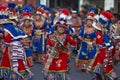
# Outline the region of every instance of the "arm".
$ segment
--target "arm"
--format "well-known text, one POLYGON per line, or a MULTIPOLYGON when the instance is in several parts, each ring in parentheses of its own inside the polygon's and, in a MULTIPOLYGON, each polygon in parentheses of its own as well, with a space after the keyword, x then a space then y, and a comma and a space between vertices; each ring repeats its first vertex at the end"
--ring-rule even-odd
POLYGON ((78 28, 82 26, 82 21, 80 17, 76 17, 76 20, 77 22, 71 26, 77 27, 78 27, 78 28))
POLYGON ((70 35, 66 34, 67 43, 68 41, 70 43, 72 48, 74 48, 76 46, 77 42, 78 41, 74 40, 71 36, 70 38, 70 35))
POLYGON ((82 25, 82 21, 80 17, 78 17, 78 24, 77 24, 80 28, 82 25))
POLYGON ((79 39, 82 40, 84 33, 84 27, 83 25, 80 29, 80 32, 78 36, 79 39))

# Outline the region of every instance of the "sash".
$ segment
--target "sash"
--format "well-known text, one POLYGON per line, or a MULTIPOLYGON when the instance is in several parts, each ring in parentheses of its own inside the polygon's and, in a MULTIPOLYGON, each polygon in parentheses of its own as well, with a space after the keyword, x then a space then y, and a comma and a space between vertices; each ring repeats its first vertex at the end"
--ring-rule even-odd
POLYGON ((44 75, 47 76, 49 70, 50 64, 51 66, 52 60, 57 56, 55 55, 59 55, 59 51, 61 50, 68 51, 68 49, 57 39, 55 35, 53 36, 54 40, 55 41, 53 41, 55 45, 53 47, 49 48, 49 51, 48 58, 45 64, 44 69, 44 75))
POLYGON ((57 39, 55 35, 54 36, 55 42, 57 46, 61 49, 65 51, 68 51, 68 49, 57 39))

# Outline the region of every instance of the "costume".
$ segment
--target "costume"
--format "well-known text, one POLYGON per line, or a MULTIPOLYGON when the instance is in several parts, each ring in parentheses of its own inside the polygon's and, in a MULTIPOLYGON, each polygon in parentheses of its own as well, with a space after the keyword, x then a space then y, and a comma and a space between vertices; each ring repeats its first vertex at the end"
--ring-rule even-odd
POLYGON ((113 42, 114 47, 112 51, 114 58, 115 62, 118 61, 119 63, 120 59, 120 48, 119 50, 120 44, 120 34, 119 23, 118 22, 114 24, 112 24, 112 26, 110 28, 110 37, 112 40, 112 44, 113 42))
MULTIPOLYGON (((22 42, 23 42, 23 47, 24 47, 27 58, 27 61, 28 61, 29 67, 33 66, 33 60, 32 60, 32 56, 33 56, 33 48, 32 48, 32 30, 33 30, 33 25, 32 25, 32 17, 31 17, 31 14, 28 11, 30 11, 28 9, 24 8, 28 6, 23 7, 24 13, 22 14, 22 21, 23 21, 23 23, 21 27, 22 28, 22 30, 28 36, 26 38, 22 39, 22 42), (28 25, 25 25, 26 20, 29 21, 29 24, 28 25), (26 9, 26 12, 25 9, 26 9), (27 10, 28 10, 28 11, 27 10)), ((29 8, 29 7, 28 8, 29 8)))
MULTIPOLYGON (((67 79, 66 75, 68 64, 67 66, 69 58, 69 54, 70 54, 67 47, 68 45, 69 42, 73 48, 74 46, 75 48, 76 42, 76 41, 71 38, 69 34, 62 33, 62 39, 60 40, 58 39, 59 35, 58 37, 58 32, 55 33, 51 35, 50 36, 48 40, 47 38, 47 54, 46 61, 44 67, 44 72, 46 79, 47 80, 65 80, 67 79)), ((60 19, 61 20, 56 23, 57 28, 61 26, 65 28, 66 26, 66 22, 64 22, 64 21, 60 19)))
POLYGON ((45 39, 45 30, 47 25, 46 24, 45 22, 44 25, 40 28, 36 28, 38 27, 34 26, 33 31, 34 41, 33 39, 33 44, 35 52, 39 54, 45 53, 45 41, 44 43, 45 39))
MULTIPOLYGON (((86 26, 82 26, 80 31, 79 36, 78 34, 80 41, 81 39, 81 45, 80 43, 81 46, 79 50, 79 52, 76 58, 76 62, 75 63, 76 67, 82 70, 86 70, 87 67, 94 57, 96 53, 96 46, 94 40, 95 42, 96 36, 96 31, 92 25, 90 29, 89 27, 90 31, 91 29, 90 33, 86 33, 88 32, 86 31, 88 28, 87 24, 86 26)), ((87 19, 90 19, 92 22, 93 18, 94 17, 90 14, 92 13, 88 13, 91 15, 88 15, 87 19)))
POLYGON ((3 44, 2 46, 3 42, 3 36, 4 32, 3 34, 4 30, 4 29, 2 25, 0 27, 0 35, 1 33, 0 40, 0 62, 2 57, 3 52, 2 50, 3 48, 3 44))
MULTIPOLYGON (((55 36, 49 38, 52 38, 47 40, 47 45, 49 49, 54 50, 54 49, 51 48, 55 47, 56 50, 57 44, 59 46, 58 48, 57 50, 59 51, 55 53, 56 55, 53 59, 51 64, 49 68, 49 71, 48 72, 54 73, 56 75, 55 73, 57 73, 58 75, 59 71, 62 75, 66 73, 67 69, 67 62, 69 59, 68 54, 67 56, 67 51, 66 51, 67 49, 66 48, 68 42, 72 44, 72 46, 75 46, 75 41, 71 39, 69 35, 65 34, 63 39, 64 40, 59 43, 56 39, 55 36), (64 49, 65 49, 66 49, 65 51, 64 49), (59 45, 62 45, 60 46, 59 45)), ((62 80, 65 80, 62 76, 60 76, 64 79, 62 80)), ((48 55, 50 54, 48 53, 47 53, 48 55)), ((47 61, 49 61, 48 59, 47 61)), ((54 77, 55 79, 55 76, 54 77)))
MULTIPOLYGON (((97 38, 96 39, 97 50, 97 54, 95 58, 92 66, 93 70, 93 73, 95 73, 94 79, 95 77, 95 80, 98 75, 100 79, 103 80, 107 79, 110 80, 117 80, 117 76, 115 72, 114 73, 114 69, 112 61, 112 51, 113 47, 110 39, 106 33, 106 31, 101 29, 101 30, 99 29, 96 34, 97 38)), ((108 12, 102 12, 99 20, 100 23, 105 25, 107 22, 107 20, 111 19, 111 16, 112 14, 108 12), (103 17, 101 17, 101 16, 105 16, 103 17), (104 19, 105 18, 107 19, 104 19)))
POLYGON ((49 8, 44 5, 39 5, 39 7, 37 9, 36 15, 39 15, 40 17, 40 19, 38 20, 34 20, 34 23, 33 34, 32 34, 34 38, 33 43, 34 53, 37 53, 38 55, 38 62, 41 63, 42 62, 43 63, 44 62, 44 58, 46 54, 46 40, 47 36, 51 30, 50 29, 51 24, 50 26, 49 22, 48 24, 46 19, 49 18, 50 13, 47 11, 48 9, 49 8))
POLYGON ((2 24, 4 27, 4 42, 5 50, 3 50, 3 54, 2 61, 0 66, 0 70, 1 74, 0 73, 1 78, 8 79, 6 80, 17 79, 27 79, 31 78, 31 72, 28 67, 26 59, 26 56, 24 50, 23 45, 20 39, 23 38, 28 37, 19 29, 11 22, 10 21, 8 18, 9 17, 7 13, 8 9, 6 6, 0 6, 0 9, 3 11, 5 11, 4 14, 1 15, 5 16, 0 19, 4 22, 2 24), (6 21, 3 20, 7 19, 6 20, 6 21))

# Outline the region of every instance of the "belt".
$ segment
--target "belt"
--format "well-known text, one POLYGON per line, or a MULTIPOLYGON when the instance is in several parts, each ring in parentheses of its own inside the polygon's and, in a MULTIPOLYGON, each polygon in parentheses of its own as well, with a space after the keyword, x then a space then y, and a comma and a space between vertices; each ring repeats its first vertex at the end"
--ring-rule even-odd
POLYGON ((90 39, 84 38, 83 41, 86 42, 93 42, 94 40, 95 39, 90 39))

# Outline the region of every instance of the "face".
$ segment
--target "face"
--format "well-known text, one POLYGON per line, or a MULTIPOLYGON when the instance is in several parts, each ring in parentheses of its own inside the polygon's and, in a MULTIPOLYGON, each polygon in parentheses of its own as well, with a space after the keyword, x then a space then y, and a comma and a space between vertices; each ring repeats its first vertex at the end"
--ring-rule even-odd
POLYGON ((117 22, 117 18, 113 16, 111 20, 112 20, 113 23, 117 22))
POLYGON ((84 16, 84 15, 83 11, 80 11, 79 15, 80 13, 80 16, 84 16))
POLYGON ((74 13, 73 12, 72 17, 76 17, 77 15, 78 14, 74 13))
POLYGON ((57 29, 60 34, 63 34, 65 32, 65 28, 60 26, 58 26, 57 29))
POLYGON ((30 24, 30 20, 25 20, 24 23, 25 26, 29 26, 30 24))
POLYGON ((88 19, 87 22, 87 26, 92 26, 93 22, 93 21, 88 19))
POLYGON ((40 15, 36 15, 35 18, 35 20, 40 20, 41 19, 40 15))

